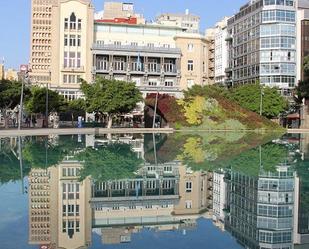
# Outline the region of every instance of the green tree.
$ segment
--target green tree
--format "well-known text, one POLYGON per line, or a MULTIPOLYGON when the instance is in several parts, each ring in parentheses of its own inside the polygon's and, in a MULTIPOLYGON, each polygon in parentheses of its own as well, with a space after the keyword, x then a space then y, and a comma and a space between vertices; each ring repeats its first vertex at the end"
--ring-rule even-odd
POLYGON ((298 104, 302 103, 303 98, 309 98, 309 80, 303 80, 305 81, 300 81, 297 86, 295 90, 296 90, 295 92, 296 94, 295 99, 298 104))
POLYGON ((134 173, 138 170, 143 162, 141 159, 138 159, 136 153, 133 152, 130 145, 126 144, 122 144, 112 143, 113 144, 104 145, 97 148, 93 148, 89 147, 85 150, 79 153, 76 157, 83 165, 80 174, 81 180, 83 180, 90 175, 95 181, 103 181, 121 179, 130 178, 134 177, 134 173))
MULTIPOLYGON (((17 147, 13 148, 10 143, 10 139, 9 138, 5 138, 0 140, 0 184, 4 184, 9 182, 11 181, 15 182, 16 181, 21 180, 21 175, 20 162, 18 156, 18 149, 17 147)), ((23 164, 23 170, 22 175, 25 176, 30 172, 30 167, 28 163, 24 161, 23 164)))
POLYGON ((109 80, 98 77, 93 84, 87 84, 86 82, 82 82, 81 88, 86 98, 86 110, 89 112, 94 112, 103 114, 107 114, 108 118, 108 128, 111 128, 113 116, 124 114, 128 113, 133 110, 138 102, 142 101, 142 95, 134 83, 130 83, 122 81, 113 80, 109 80))
POLYGON ((305 76, 309 76, 309 56, 307 56, 304 58, 303 67, 303 68, 305 76))
MULTIPOLYGON (((26 108, 28 112, 32 113, 36 113, 45 114, 46 108, 46 88, 34 87, 31 88, 32 96, 26 102, 26 108)), ((65 100, 63 96, 56 92, 51 90, 48 90, 48 113, 55 112, 59 112, 65 110, 67 106, 67 102, 65 100)))
MULTIPOLYGON (((0 111, 3 116, 5 124, 5 127, 8 128, 8 120, 7 111, 11 109, 14 109, 20 102, 21 89, 22 85, 20 82, 5 80, 1 80, 0 83, 0 111)), ((30 95, 30 90, 26 87, 25 86, 24 93, 25 98, 30 95)))
POLYGON ((235 101, 244 108, 257 113, 260 113, 261 94, 263 94, 262 107, 262 115, 268 118, 278 117, 280 113, 281 113, 287 109, 287 101, 280 94, 276 88, 264 87, 259 84, 247 84, 235 88, 230 91, 229 98, 235 101))
POLYGON ((28 137, 28 140, 24 141, 23 156, 24 160, 33 168, 47 168, 51 166, 54 166, 58 164, 67 156, 73 156, 74 152, 78 151, 84 147, 84 143, 77 143, 77 136, 60 136, 57 142, 47 140, 49 138, 44 136, 40 136, 38 137, 28 137))
POLYGON ((73 123, 77 115, 78 116, 82 115, 81 116, 85 114, 86 106, 85 100, 83 99, 76 99, 69 101, 66 110, 67 112, 71 113, 72 125, 73 127, 73 123))

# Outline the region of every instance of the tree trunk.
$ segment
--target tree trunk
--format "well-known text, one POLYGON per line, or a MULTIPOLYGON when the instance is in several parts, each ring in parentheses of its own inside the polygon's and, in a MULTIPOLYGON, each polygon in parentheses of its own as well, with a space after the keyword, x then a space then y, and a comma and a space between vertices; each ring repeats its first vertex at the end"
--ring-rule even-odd
POLYGON ((9 128, 9 122, 8 117, 6 113, 6 111, 3 112, 4 125, 5 129, 9 128))
POLYGON ((107 128, 109 129, 112 128, 112 124, 113 120, 112 119, 112 115, 108 115, 108 124, 107 128))
POLYGON ((74 127, 74 115, 75 114, 71 113, 72 127, 73 129, 74 127))

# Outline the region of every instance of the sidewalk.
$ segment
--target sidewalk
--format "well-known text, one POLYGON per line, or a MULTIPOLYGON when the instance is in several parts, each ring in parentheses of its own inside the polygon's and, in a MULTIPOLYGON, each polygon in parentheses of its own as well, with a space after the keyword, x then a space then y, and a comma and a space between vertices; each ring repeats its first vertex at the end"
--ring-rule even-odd
POLYGON ((25 128, 20 130, 16 129, 0 129, 0 137, 15 136, 21 136, 54 135, 64 135, 87 134, 91 134, 95 135, 104 134, 108 134, 131 133, 173 133, 175 129, 169 128, 158 128, 154 129, 150 128, 114 128, 110 129, 104 128, 64 128, 54 129, 50 128, 46 129, 42 128, 39 129, 35 128, 25 128))

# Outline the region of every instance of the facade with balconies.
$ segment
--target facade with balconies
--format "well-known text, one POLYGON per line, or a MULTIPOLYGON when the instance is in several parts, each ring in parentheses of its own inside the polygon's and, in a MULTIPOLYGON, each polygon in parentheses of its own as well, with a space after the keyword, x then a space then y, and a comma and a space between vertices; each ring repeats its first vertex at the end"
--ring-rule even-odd
POLYGON ((125 81, 130 82, 135 82, 137 86, 145 96, 150 93, 156 93, 157 91, 178 97, 181 97, 180 77, 181 79, 181 50, 175 47, 174 35, 183 31, 176 27, 164 27, 156 25, 139 25, 117 24, 96 22, 94 30, 94 42, 92 46, 93 62, 92 74, 94 78, 100 76, 105 78, 125 81))

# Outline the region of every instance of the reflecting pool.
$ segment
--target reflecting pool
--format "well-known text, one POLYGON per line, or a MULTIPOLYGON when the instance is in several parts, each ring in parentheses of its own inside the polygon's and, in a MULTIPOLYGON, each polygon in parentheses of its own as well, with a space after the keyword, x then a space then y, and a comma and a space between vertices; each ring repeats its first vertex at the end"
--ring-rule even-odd
POLYGON ((153 249, 159 248, 170 249, 188 248, 205 249, 261 249, 274 248, 278 249, 309 248, 309 134, 207 133, 176 133, 172 134, 124 134, 14 137, 0 138, 0 248, 8 249, 27 248, 53 249, 57 248, 74 249, 88 248, 95 249, 99 248, 116 249, 120 248, 153 249))

